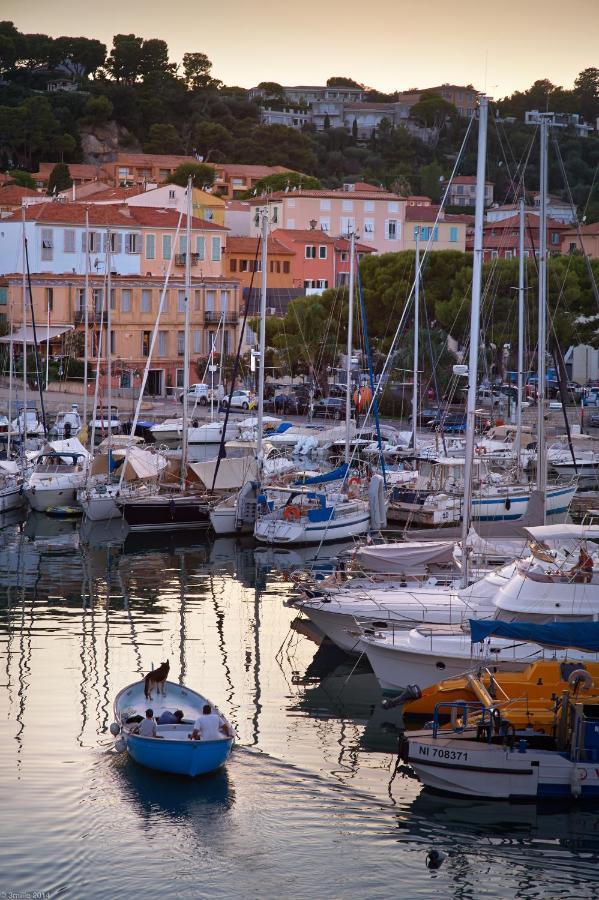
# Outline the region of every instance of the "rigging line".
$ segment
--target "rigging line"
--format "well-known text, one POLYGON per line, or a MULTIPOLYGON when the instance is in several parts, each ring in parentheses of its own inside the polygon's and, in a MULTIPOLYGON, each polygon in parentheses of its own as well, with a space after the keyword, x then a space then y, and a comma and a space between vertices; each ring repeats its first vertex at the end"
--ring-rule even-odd
MULTIPOLYGON (((225 455, 225 446, 227 426, 231 408, 231 402, 235 384, 239 370, 240 358, 247 322, 252 294, 253 283, 256 270, 258 257, 261 245, 261 233, 257 241, 253 268, 244 313, 243 319, 240 330, 237 351, 233 367, 231 378, 231 385, 223 424, 214 474, 210 493, 214 493, 215 486, 217 478, 221 460, 225 455)), ((264 272, 261 277, 266 278, 266 273, 264 272)), ((262 352, 265 353, 265 348, 261 348, 262 352)), ((221 384, 222 382, 222 371, 221 374, 221 384)))
MULTIPOLYGON (((591 264, 590 259, 585 251, 583 238, 577 214, 565 168, 564 162, 556 135, 554 133, 553 138, 553 143, 558 163, 572 212, 575 218, 575 227, 577 236, 580 241, 581 248, 590 281, 596 304, 599 308, 599 291, 596 282, 591 264)), ((590 198, 590 192, 587 201, 587 206, 590 198)))

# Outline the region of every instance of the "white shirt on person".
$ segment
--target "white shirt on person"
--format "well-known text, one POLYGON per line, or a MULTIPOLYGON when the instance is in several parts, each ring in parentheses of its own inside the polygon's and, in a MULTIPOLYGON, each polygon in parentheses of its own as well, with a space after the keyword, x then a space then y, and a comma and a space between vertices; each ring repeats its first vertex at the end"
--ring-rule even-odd
POLYGON ((211 741, 212 740, 221 740, 227 737, 221 730, 223 723, 222 717, 216 711, 209 714, 204 714, 198 717, 194 724, 194 730, 198 732, 201 740, 211 741))
POLYGON ((144 720, 140 723, 138 732, 140 736, 151 737, 156 737, 156 728, 155 723, 153 718, 144 718, 144 720))

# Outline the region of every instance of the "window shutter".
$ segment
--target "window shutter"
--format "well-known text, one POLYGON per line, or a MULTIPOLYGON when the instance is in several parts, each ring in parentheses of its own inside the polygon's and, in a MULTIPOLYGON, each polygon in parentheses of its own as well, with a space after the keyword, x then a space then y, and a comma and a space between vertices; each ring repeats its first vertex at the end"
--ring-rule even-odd
POLYGON ((200 261, 205 259, 205 241, 203 236, 199 235, 196 238, 196 252, 200 261))
POLYGON ((86 251, 86 233, 84 230, 81 234, 81 250, 84 254, 86 251))
POLYGON ((114 253, 120 254, 122 251, 122 234, 119 232, 114 232, 114 253))

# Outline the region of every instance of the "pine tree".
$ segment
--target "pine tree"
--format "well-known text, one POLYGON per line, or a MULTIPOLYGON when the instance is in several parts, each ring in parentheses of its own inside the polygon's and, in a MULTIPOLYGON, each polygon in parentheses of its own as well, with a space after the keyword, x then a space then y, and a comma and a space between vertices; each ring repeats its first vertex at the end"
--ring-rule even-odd
POLYGON ((50 195, 56 194, 71 187, 73 183, 70 174, 69 167, 64 163, 58 163, 53 169, 48 179, 47 194, 50 195))

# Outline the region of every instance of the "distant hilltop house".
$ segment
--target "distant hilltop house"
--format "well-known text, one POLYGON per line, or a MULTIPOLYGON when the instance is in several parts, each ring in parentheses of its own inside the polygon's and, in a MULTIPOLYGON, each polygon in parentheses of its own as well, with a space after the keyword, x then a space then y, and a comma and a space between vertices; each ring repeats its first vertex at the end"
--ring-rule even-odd
POLYGON ((46 84, 46 91, 51 93, 62 92, 75 92, 79 91, 79 84, 75 79, 63 76, 49 79, 46 84))
POLYGON ((357 133, 358 140, 367 139, 385 118, 394 125, 409 125, 410 112, 425 93, 435 93, 454 105, 459 115, 466 118, 472 117, 477 107, 478 91, 470 85, 462 86, 445 84, 425 89, 415 89, 399 93, 394 101, 380 103, 369 101, 367 89, 334 85, 328 86, 282 86, 280 94, 276 95, 265 88, 257 87, 250 89, 249 97, 260 101, 263 124, 277 124, 298 129, 310 124, 319 132, 328 128, 344 128, 357 133))

